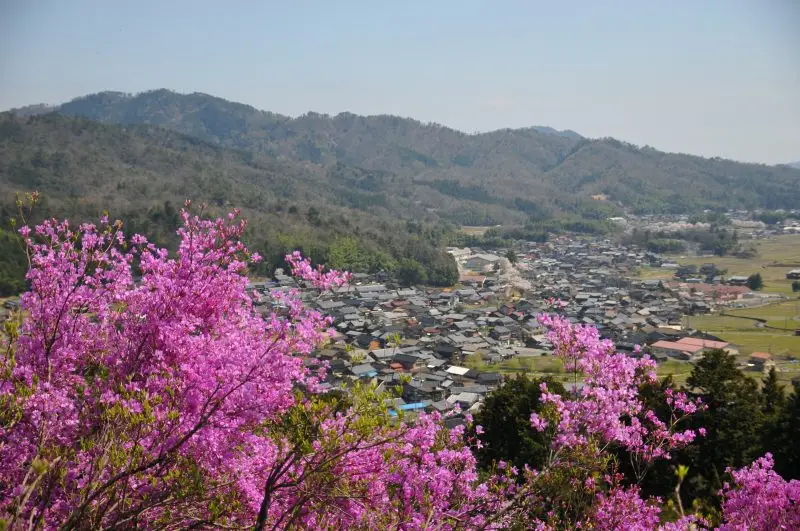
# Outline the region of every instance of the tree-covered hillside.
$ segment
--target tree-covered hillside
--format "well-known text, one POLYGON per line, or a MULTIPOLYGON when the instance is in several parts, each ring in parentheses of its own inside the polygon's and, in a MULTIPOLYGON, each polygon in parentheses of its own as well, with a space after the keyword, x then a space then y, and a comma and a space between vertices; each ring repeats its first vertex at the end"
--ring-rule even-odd
POLYGON ((226 147, 329 166, 338 163, 413 179, 413 186, 406 183, 403 191, 426 208, 442 209, 455 221, 478 222, 479 213, 496 222, 508 221, 495 204, 519 198, 558 213, 578 211, 593 196, 604 194, 609 202, 619 208, 639 212, 684 212, 710 208, 791 208, 800 204, 800 171, 786 166, 767 166, 662 152, 648 147, 642 148, 612 139, 589 140, 577 134, 536 127, 470 135, 441 126, 393 116, 360 116, 345 112, 332 117, 311 112, 294 119, 199 93, 185 95, 165 90, 156 90, 135 95, 103 93, 78 98, 57 108, 60 112, 109 123, 158 125, 226 147), (448 203, 448 198, 470 199, 482 206, 465 215, 448 203), (449 193, 440 193, 449 186, 449 193))
POLYGON ((0 116, 0 185, 4 193, 0 201, 0 213, 4 222, 15 215, 14 194, 38 189, 45 197, 36 216, 62 216, 77 219, 96 219, 104 211, 125 221, 128 231, 145 233, 161 245, 172 245, 178 221, 177 210, 187 198, 206 203, 211 213, 237 206, 251 223, 246 236, 251 246, 266 258, 261 271, 266 272, 280 264, 286 251, 301 249, 317 262, 333 261, 341 267, 355 270, 392 272, 408 264, 421 271, 419 281, 450 285, 458 275, 452 258, 442 250, 442 240, 454 227, 400 195, 395 197, 381 185, 384 180, 391 183, 392 176, 338 165, 328 168, 305 162, 280 161, 257 153, 229 150, 196 138, 152 126, 116 126, 53 113, 22 118, 4 112, 0 116))

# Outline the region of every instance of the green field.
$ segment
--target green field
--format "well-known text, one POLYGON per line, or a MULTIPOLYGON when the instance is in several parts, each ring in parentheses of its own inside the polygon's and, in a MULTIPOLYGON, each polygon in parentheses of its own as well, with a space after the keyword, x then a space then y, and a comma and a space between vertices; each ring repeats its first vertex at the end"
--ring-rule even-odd
POLYGON ((560 359, 550 356, 528 357, 515 357, 496 364, 491 364, 485 361, 484 357, 479 352, 478 354, 467 356, 464 360, 464 366, 480 371, 490 371, 499 372, 507 374, 524 373, 538 376, 559 374, 564 372, 562 363, 560 359))
MULTIPOLYGON (((740 351, 743 362, 753 351, 765 351, 773 353, 779 368, 796 374, 794 364, 788 364, 789 356, 800 356, 800 336, 794 336, 794 329, 800 329, 800 294, 791 292, 791 281, 784 277, 790 269, 800 268, 800 235, 783 235, 765 240, 753 240, 759 254, 755 257, 746 259, 729 256, 722 257, 670 256, 673 260, 682 265, 713 263, 719 268, 727 270, 727 275, 747 276, 759 272, 763 278, 765 292, 783 293, 791 299, 761 307, 730 310, 723 315, 719 314, 684 318, 684 326, 704 331, 720 337, 736 346, 740 351), (759 327, 756 321, 736 318, 731 316, 748 317, 767 320, 765 325, 786 330, 759 327)), ((639 270, 639 279, 673 279, 673 272, 646 267, 639 270)))
POLYGON ((800 329, 799 313, 800 301, 794 299, 757 308, 732 310, 725 315, 711 315, 686 317, 684 325, 713 334, 731 343, 740 351, 739 361, 745 362, 752 352, 758 351, 771 353, 775 361, 780 380, 788 383, 793 377, 800 376, 800 365, 795 362, 794 358, 800 358, 800 336, 794 336, 794 328, 800 329), (732 317, 735 315, 766 319, 766 325, 789 330, 782 330, 760 327, 756 321, 732 317))
POLYGON ((791 281, 785 278, 786 273, 791 269, 800 268, 800 235, 783 235, 764 240, 754 240, 758 254, 755 258, 743 259, 730 256, 718 257, 696 257, 670 256, 681 265, 701 265, 705 263, 713 263, 722 269, 727 269, 727 276, 735 275, 746 276, 756 273, 761 273, 764 283, 764 292, 778 292, 791 295, 791 281))
MULTIPOLYGON (((727 270, 727 276, 748 276, 755 273, 761 273, 764 284, 763 291, 782 293, 792 296, 791 281, 785 278, 786 273, 792 269, 800 268, 800 235, 783 235, 763 240, 753 240, 758 253, 756 257, 744 259, 731 256, 699 256, 669 255, 669 258, 682 265, 695 265, 699 266, 706 263, 714 263, 721 269, 727 270)), ((673 272, 657 268, 643 267, 638 274, 640 279, 659 279, 668 280, 673 278, 673 272)))
MULTIPOLYGON (((494 365, 486 363, 481 355, 465 357, 464 365, 479 371, 491 371, 498 372, 508 375, 523 373, 531 377, 545 377, 549 376, 564 382, 571 382, 573 377, 571 371, 565 370, 561 360, 551 356, 527 357, 516 357, 494 365)), ((691 363, 670 360, 658 366, 657 373, 660 378, 671 374, 676 384, 684 384, 692 369, 691 363)))

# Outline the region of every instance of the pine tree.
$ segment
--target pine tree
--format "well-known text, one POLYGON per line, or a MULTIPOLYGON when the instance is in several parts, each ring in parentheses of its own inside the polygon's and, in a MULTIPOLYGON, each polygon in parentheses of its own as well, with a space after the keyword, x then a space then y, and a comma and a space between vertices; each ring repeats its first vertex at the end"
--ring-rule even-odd
POLYGON ((759 272, 749 276, 747 280, 747 284, 750 289, 754 291, 762 290, 763 286, 763 280, 759 272))
POLYGON ((778 383, 776 368, 772 367, 767 375, 762 382, 763 411, 766 418, 771 419, 775 418, 784 408, 786 401, 784 387, 778 383))
POLYGON ((775 470, 786 479, 800 479, 800 445, 796 444, 800 436, 800 382, 793 382, 793 392, 789 397, 777 420, 770 446, 775 458, 775 470))
POLYGON ((709 407, 692 418, 693 426, 706 428, 706 436, 698 438, 695 445, 687 451, 687 455, 678 457, 676 462, 685 462, 694 473, 687 480, 682 491, 692 498, 711 499, 722 486, 727 467, 743 467, 762 453, 762 438, 764 422, 762 399, 757 382, 738 369, 736 359, 724 350, 717 349, 708 352, 696 363, 690 376, 687 380, 687 387, 709 407))

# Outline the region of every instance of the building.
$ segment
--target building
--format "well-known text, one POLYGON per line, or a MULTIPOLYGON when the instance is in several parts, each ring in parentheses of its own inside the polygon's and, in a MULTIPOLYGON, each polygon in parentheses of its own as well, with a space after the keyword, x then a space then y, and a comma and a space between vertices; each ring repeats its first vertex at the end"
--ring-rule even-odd
POLYGON ((650 347, 654 356, 665 355, 669 357, 685 361, 692 361, 697 359, 702 354, 703 346, 692 345, 671 341, 662 340, 654 343, 650 347))
POLYGON ((474 271, 482 271, 500 261, 500 257, 494 254, 484 253, 480 254, 477 254, 467 259, 464 264, 467 269, 474 271))
POLYGON ((749 358, 749 362, 753 367, 754 370, 759 370, 763 371, 767 370, 774 365, 771 354, 767 352, 753 352, 749 358))
POLYGON ((730 354, 734 355, 738 354, 738 350, 730 346, 729 343, 722 341, 716 341, 705 339, 690 337, 685 337, 678 340, 678 343, 689 346, 695 346, 699 347, 704 351, 719 349, 727 351, 730 354))

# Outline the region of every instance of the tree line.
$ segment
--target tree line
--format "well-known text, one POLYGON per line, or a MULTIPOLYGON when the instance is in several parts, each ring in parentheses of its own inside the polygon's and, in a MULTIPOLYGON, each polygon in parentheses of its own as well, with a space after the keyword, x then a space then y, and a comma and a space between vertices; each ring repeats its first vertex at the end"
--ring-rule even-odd
MULTIPOLYGON (((641 387, 640 393, 663 421, 669 420, 669 410, 664 406, 667 393, 682 391, 708 407, 693 415, 685 426, 690 429, 703 429, 705 434, 674 453, 671 460, 656 463, 641 483, 642 493, 675 503, 676 473, 681 466, 688 468, 682 481, 679 496, 683 506, 706 515, 714 521, 719 521, 721 506, 720 490, 732 479, 727 469, 743 467, 766 453, 772 453, 776 472, 787 479, 800 479, 800 448, 796 442, 800 437, 800 380, 788 387, 780 384, 774 367, 760 380, 747 375, 739 368, 735 357, 722 350, 711 350, 696 363, 684 385, 677 385, 671 376, 641 387)), ((541 400, 543 383, 550 392, 569 396, 572 392, 565 389, 563 384, 550 378, 530 378, 523 374, 508 379, 499 389, 490 393, 476 418, 476 423, 482 426, 484 445, 476 454, 481 467, 487 471, 502 460, 520 467, 526 463, 535 469, 546 461, 552 442, 548 435, 533 429, 529 420, 532 413, 540 413, 549 406, 541 400)), ((620 469, 633 479, 629 456, 622 448, 612 451, 620 469)))

